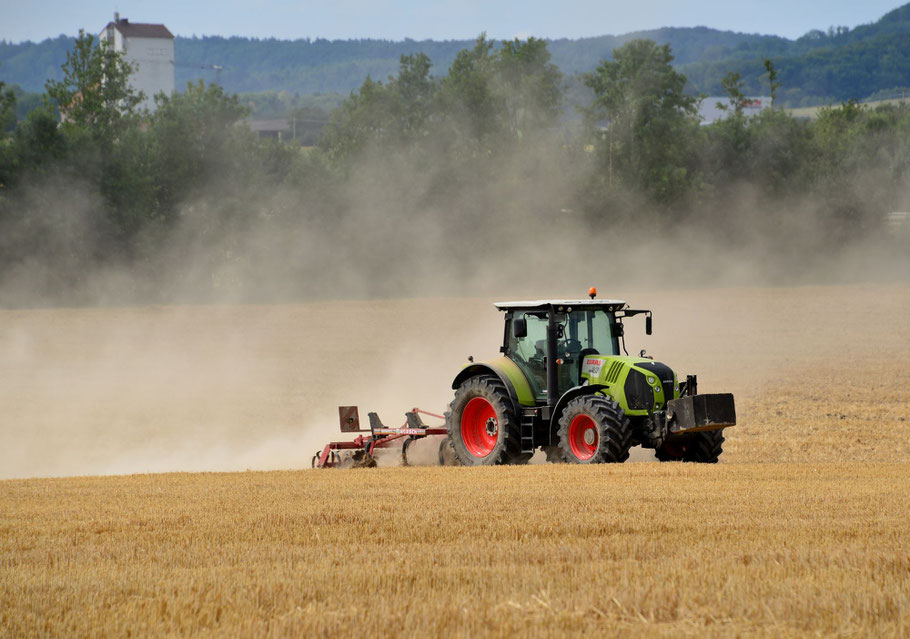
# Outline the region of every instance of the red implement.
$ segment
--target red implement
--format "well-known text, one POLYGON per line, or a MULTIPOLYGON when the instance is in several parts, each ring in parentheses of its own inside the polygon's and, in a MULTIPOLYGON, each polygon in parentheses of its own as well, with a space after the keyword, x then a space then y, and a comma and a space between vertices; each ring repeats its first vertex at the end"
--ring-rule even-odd
POLYGON ((368 413, 370 425, 369 429, 361 429, 358 406, 339 406, 339 419, 341 431, 345 433, 363 433, 351 441, 341 441, 331 442, 313 456, 311 464, 313 468, 327 468, 343 466, 356 466, 371 467, 376 465, 373 456, 375 449, 391 447, 396 441, 401 444, 402 438, 407 438, 402 449, 406 456, 407 445, 414 440, 430 436, 448 434, 445 425, 431 426, 423 422, 421 414, 445 421, 444 416, 415 408, 405 413, 406 421, 402 426, 397 428, 385 426, 375 412, 368 413), (340 455, 337 451, 350 451, 340 455))

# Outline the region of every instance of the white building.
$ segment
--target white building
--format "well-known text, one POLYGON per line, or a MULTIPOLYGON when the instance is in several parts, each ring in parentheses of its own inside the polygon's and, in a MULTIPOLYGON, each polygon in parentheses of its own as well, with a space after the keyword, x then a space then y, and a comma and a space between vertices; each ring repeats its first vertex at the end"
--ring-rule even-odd
POLYGON ((175 90, 174 45, 174 35, 163 24, 131 23, 125 18, 121 19, 118 13, 114 13, 114 19, 99 34, 99 39, 107 42, 116 51, 122 53, 125 60, 136 68, 129 79, 133 88, 144 93, 145 99, 138 107, 154 110, 154 96, 161 91, 170 96, 175 90))

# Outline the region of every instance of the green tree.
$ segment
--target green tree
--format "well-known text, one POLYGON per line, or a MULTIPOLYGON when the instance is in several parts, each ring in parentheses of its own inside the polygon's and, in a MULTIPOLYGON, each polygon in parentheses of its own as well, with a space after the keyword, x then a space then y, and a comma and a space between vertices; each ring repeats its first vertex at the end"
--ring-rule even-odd
POLYGON ((529 131, 551 126, 559 116, 562 99, 562 91, 560 86, 562 75, 558 68, 551 63, 546 41, 532 37, 525 41, 517 39, 503 42, 503 47, 498 53, 497 66, 501 89, 504 93, 507 116, 510 127, 519 137, 529 131))
POLYGON ((69 143, 58 127, 58 122, 52 111, 46 108, 37 108, 28 114, 24 120, 19 124, 8 141, 0 145, 0 189, 6 189, 14 186, 19 175, 25 172, 35 173, 48 170, 58 161, 64 158, 68 153, 69 143))
POLYGON ((320 146, 332 160, 341 163, 360 154, 371 145, 391 139, 391 131, 399 124, 395 120, 394 114, 398 111, 394 97, 382 82, 376 82, 368 76, 359 90, 354 92, 333 112, 320 140, 320 146))
POLYGON ((430 76, 431 60, 421 53, 412 55, 401 55, 398 76, 389 77, 386 84, 374 81, 368 76, 358 91, 353 92, 332 115, 330 121, 324 130, 320 145, 332 159, 339 161, 349 159, 370 148, 381 149, 381 153, 387 153, 393 149, 400 149, 420 140, 429 134, 430 122, 434 112, 434 102, 437 85, 430 76))
POLYGON ((448 125, 447 137, 459 142, 488 147, 492 145, 492 138, 502 131, 505 109, 503 94, 496 90, 496 61, 493 51, 494 43, 486 38, 485 32, 477 38, 473 48, 461 50, 456 56, 447 75, 441 82, 439 107, 448 125))
POLYGON ((15 128, 17 120, 16 113, 16 105, 17 103, 16 96, 12 89, 8 89, 4 90, 5 83, 0 80, 0 141, 11 131, 15 128))
POLYGON ((769 88, 771 99, 771 107, 773 108, 775 104, 777 94, 777 90, 781 84, 779 80, 777 71, 772 61, 766 58, 764 61, 764 66, 768 76, 769 88))
POLYGON ((744 114, 745 96, 742 91, 742 81, 739 73, 730 71, 721 82, 728 96, 728 103, 717 102, 716 106, 723 111, 728 112, 725 117, 707 127, 704 143, 701 148, 703 174, 710 176, 715 184, 725 184, 746 178, 752 139, 749 122, 744 114))
POLYGON ((46 83, 46 93, 60 111, 61 117, 65 123, 90 129, 95 138, 110 141, 127 128, 134 117, 137 105, 144 99, 144 95, 134 90, 128 81, 133 68, 103 40, 96 43, 95 37, 81 30, 72 51, 67 52, 66 62, 62 66, 64 77, 62 81, 50 80, 46 83))
POLYGON ((396 98, 399 118, 400 132, 411 139, 424 134, 432 112, 432 103, 436 86, 429 73, 432 63, 425 53, 409 55, 401 55, 399 72, 396 78, 390 80, 389 85, 396 98))
MULTIPOLYGON (((227 96, 219 85, 206 84, 201 80, 197 83, 188 83, 186 91, 182 94, 156 96, 156 109, 149 121, 152 159, 149 169, 154 176, 160 215, 167 217, 173 212, 174 208, 194 187, 205 188, 212 178, 222 178, 222 183, 226 184, 244 173, 233 170, 246 156, 232 144, 240 134, 235 126, 249 111, 239 103, 236 95, 227 96)), ((255 146, 254 140, 244 139, 251 146, 255 146)))
POLYGON ((686 78, 671 67, 673 59, 669 45, 659 46, 651 40, 634 40, 613 51, 613 61, 602 61, 594 72, 585 75, 585 84, 594 91, 594 102, 586 112, 589 125, 595 127, 606 124, 606 131, 601 141, 608 185, 640 189, 657 202, 669 203, 681 197, 693 183, 695 160, 693 139, 697 132, 697 99, 684 93, 686 78))
POLYGON ((731 71, 722 79, 721 84, 728 97, 729 104, 717 103, 718 108, 725 111, 732 107, 734 116, 739 117, 743 117, 743 112, 746 102, 746 98, 742 91, 743 83, 740 74, 736 72, 731 71))

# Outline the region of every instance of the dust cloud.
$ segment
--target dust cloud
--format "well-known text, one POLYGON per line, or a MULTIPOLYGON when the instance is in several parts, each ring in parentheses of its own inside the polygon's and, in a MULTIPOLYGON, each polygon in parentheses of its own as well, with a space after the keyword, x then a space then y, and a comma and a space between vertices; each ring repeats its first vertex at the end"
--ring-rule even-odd
MULTIPOLYGON (((496 356, 501 334, 501 317, 488 298, 425 298, 283 304, 8 310, 0 312, 0 404, 4 409, 0 477, 17 477, 186 471, 217 471, 308 467, 313 453, 331 439, 338 439, 337 406, 351 404, 378 412, 387 425, 401 425, 406 411, 416 406, 440 414, 452 398, 451 380, 470 355, 480 359, 496 356)), ((809 370, 840 388, 850 388, 852 371, 877 370, 881 361, 908 360, 910 287, 865 285, 832 287, 653 289, 601 288, 602 292, 655 310, 655 335, 648 337, 634 319, 627 323, 629 352, 645 349, 683 374, 697 372, 702 392, 733 391, 741 408, 780 388, 794 370, 809 370)), ((437 444, 428 440, 412 450, 416 464, 433 460, 437 444)), ((762 431, 741 409, 741 423, 729 438, 762 431)), ((397 464, 397 448, 386 461, 397 464)))
POLYGON ((396 426, 413 406, 441 413, 451 398, 451 380, 470 354, 479 359, 495 356, 501 340, 501 318, 490 304, 497 298, 581 297, 594 284, 604 296, 655 309, 655 336, 648 338, 630 321, 629 352, 645 349, 681 372, 698 372, 702 390, 726 390, 754 398, 781 369, 838 353, 863 358, 897 352, 906 358, 906 321, 910 259, 905 239, 877 229, 847 242, 833 243, 810 200, 795 199, 772 211, 746 186, 728 199, 729 210, 714 219, 689 219, 651 210, 630 194, 610 220, 593 217, 572 204, 590 169, 549 139, 524 142, 494 161, 455 164, 442 148, 436 155, 416 159, 369 149, 341 182, 323 192, 311 183, 264 187, 227 198, 219 182, 199 185, 171 228, 145 230, 129 263, 104 255, 98 231, 99 194, 58 174, 37 178, 19 195, 33 232, 6 220, 0 231, 6 246, 29 241, 29 256, 0 275, 0 404, 3 410, 0 477, 289 468, 307 467, 312 454, 337 434, 337 405, 355 404, 396 426), (878 342, 867 342, 870 323, 878 342))

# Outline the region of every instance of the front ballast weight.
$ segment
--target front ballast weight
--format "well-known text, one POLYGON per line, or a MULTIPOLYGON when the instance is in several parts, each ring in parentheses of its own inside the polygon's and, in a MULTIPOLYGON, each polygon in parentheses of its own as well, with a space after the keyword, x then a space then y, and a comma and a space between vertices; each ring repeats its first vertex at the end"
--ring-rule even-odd
MULTIPOLYGON (((405 413, 405 422, 400 428, 390 427, 383 424, 377 413, 373 412, 368 413, 369 429, 361 428, 358 406, 339 406, 339 419, 341 433, 361 433, 351 441, 337 441, 331 442, 313 456, 311 463, 312 468, 340 468, 361 467, 368 468, 376 466, 375 452, 381 449, 389 449, 400 446, 403 465, 408 466, 408 450, 415 441, 430 436, 443 436, 447 434, 445 426, 430 426, 423 422, 421 415, 444 420, 444 416, 414 408, 405 413)), ((447 441, 443 439, 440 445, 439 459, 442 465, 444 455, 443 446, 447 441)))

